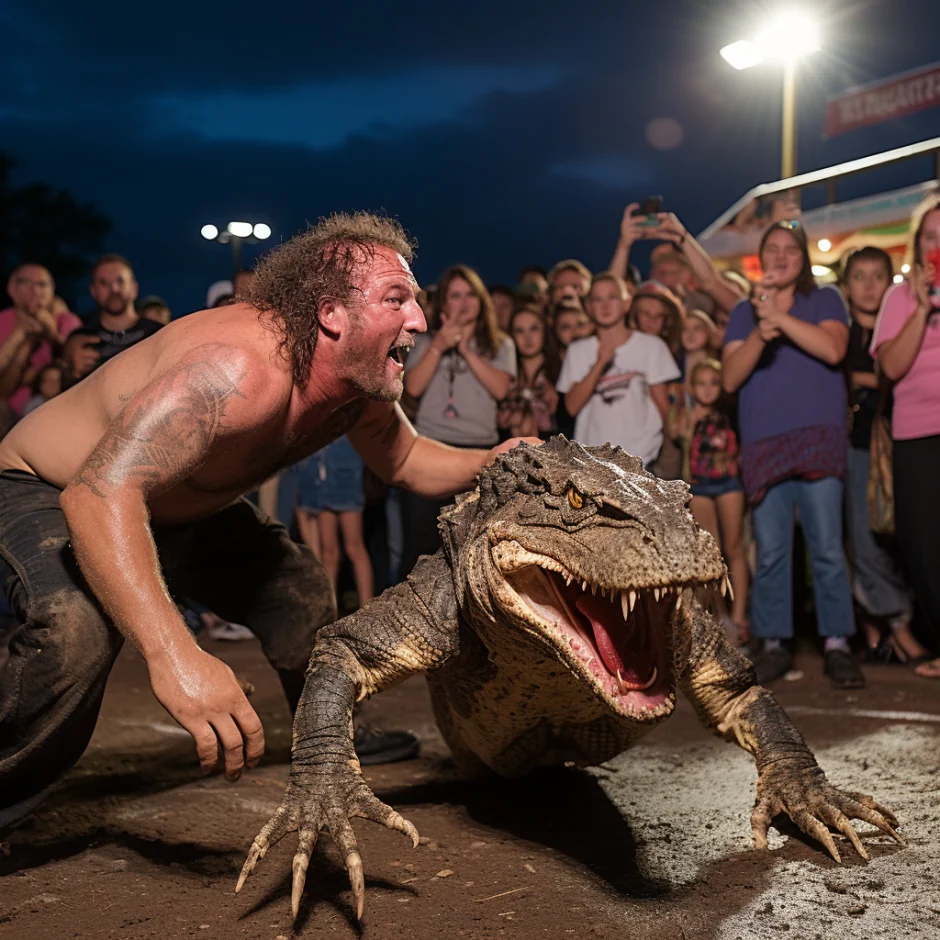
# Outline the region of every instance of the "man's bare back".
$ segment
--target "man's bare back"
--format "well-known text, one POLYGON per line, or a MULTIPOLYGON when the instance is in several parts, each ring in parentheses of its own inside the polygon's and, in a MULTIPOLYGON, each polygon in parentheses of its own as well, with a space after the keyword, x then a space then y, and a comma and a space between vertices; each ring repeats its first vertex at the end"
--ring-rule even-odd
MULTIPOLYGON (((113 420, 141 391, 145 400, 134 402, 142 410, 169 391, 190 391, 187 414, 166 431, 162 449, 151 426, 146 430, 152 440, 151 459, 173 462, 189 436, 195 446, 212 432, 214 423, 223 422, 226 404, 232 396, 242 397, 237 434, 227 436, 222 446, 213 448, 203 463, 181 482, 150 500, 151 515, 156 523, 184 522, 214 513, 285 466, 293 464, 348 431, 364 413, 366 403, 357 401, 311 407, 292 381, 290 363, 279 353, 277 333, 262 323, 258 311, 247 303, 195 313, 170 325, 101 367, 93 375, 26 417, 0 444, 0 469, 26 470, 62 489, 72 482, 93 450, 103 440, 113 420), (264 386, 265 395, 250 397, 236 386, 230 373, 219 366, 220 354, 229 354, 239 350, 251 364, 252 385, 264 386)), ((122 432, 133 435, 140 422, 129 415, 122 432)), ((392 413, 391 404, 373 403, 369 411, 392 413)), ((137 468, 137 473, 147 473, 146 464, 137 468)))

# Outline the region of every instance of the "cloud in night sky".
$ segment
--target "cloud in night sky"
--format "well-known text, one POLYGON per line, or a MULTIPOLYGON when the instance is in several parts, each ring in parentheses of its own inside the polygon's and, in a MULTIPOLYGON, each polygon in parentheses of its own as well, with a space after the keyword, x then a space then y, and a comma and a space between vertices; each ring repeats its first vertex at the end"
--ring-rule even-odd
POLYGON ((205 94, 172 94, 156 100, 155 107, 170 131, 188 129, 210 140, 248 140, 275 143, 299 144, 315 148, 338 146, 356 132, 395 136, 422 125, 455 119, 468 107, 488 95, 500 92, 525 93, 552 87, 560 77, 560 69, 550 67, 488 68, 429 66, 391 75, 378 82, 375 77, 348 78, 304 84, 292 88, 251 91, 215 91, 205 94))
MULTIPOLYGON (((716 56, 720 45, 746 34, 761 12, 756 4, 678 0, 672 5, 545 1, 536 6, 483 0, 466 9, 427 0, 400 6, 362 1, 353 5, 166 2, 145 7, 104 0, 91 7, 62 0, 34 0, 0 12, 5 47, 0 62, 0 145, 18 160, 17 180, 47 182, 94 203, 116 223, 108 247, 133 259, 143 292, 166 295, 177 313, 200 307, 209 282, 228 273, 227 249, 199 238, 201 224, 243 218, 269 222, 279 241, 330 210, 380 207, 397 216, 420 241, 416 273, 429 281, 456 260, 477 265, 488 281, 511 281, 521 266, 576 255, 596 269, 607 265, 624 203, 656 191, 694 230, 707 224, 751 186, 775 177, 779 166, 780 75, 771 69, 735 74, 716 56), (674 151, 654 150, 644 130, 658 116, 677 120, 684 140, 674 151)), ((893 5, 833 1, 813 7, 828 21, 826 48, 807 65, 800 77, 800 166, 807 170, 934 135, 940 125, 938 109, 826 141, 820 137, 825 98, 848 87, 937 59, 934 0, 901 0, 893 5)))

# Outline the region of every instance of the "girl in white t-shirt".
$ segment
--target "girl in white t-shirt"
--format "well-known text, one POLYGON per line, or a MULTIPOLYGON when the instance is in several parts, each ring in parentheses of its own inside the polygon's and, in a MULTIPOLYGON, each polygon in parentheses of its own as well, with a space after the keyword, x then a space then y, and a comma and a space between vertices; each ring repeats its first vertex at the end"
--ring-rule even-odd
POLYGON ((648 465, 656 458, 662 445, 664 423, 668 410, 667 383, 679 378, 679 371, 667 346, 661 339, 632 330, 627 324, 629 295, 625 281, 610 272, 604 272, 594 278, 586 303, 587 313, 597 327, 596 335, 572 343, 567 352, 557 386, 558 391, 564 395, 568 412, 575 417, 575 440, 587 446, 609 443, 621 446, 648 465))

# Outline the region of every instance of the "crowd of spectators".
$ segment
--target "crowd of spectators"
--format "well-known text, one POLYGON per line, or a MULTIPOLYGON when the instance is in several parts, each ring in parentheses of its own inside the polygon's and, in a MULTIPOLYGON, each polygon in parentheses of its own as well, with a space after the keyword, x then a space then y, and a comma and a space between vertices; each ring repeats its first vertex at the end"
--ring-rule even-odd
MULTIPOLYGON (((406 363, 403 406, 420 433, 455 447, 488 448, 509 437, 565 435, 585 445, 616 444, 640 458, 651 473, 691 484, 690 511, 723 547, 735 593, 724 616, 728 633, 753 658, 760 681, 772 681, 793 669, 794 603, 794 538, 798 521, 806 548, 825 673, 838 688, 863 687, 862 662, 897 660, 926 677, 940 678, 940 503, 933 490, 940 471, 940 202, 933 196, 912 217, 909 277, 896 285, 891 257, 876 247, 861 248, 843 260, 839 284, 820 286, 813 276, 805 231, 796 211, 764 228, 760 244, 761 281, 752 284, 737 271, 721 271, 674 214, 626 208, 608 268, 595 274, 576 258, 521 270, 517 283, 486 286, 480 272, 455 264, 420 295, 429 330, 418 335, 406 363), (872 476, 893 479, 894 539, 873 521, 872 476), (630 258, 639 241, 655 241, 645 281, 630 258), (889 428, 889 467, 880 437, 889 428)), ((20 264, 8 278, 11 306, 0 312, 0 398, 4 428, 89 376, 106 361, 170 323, 171 312, 159 296, 140 298, 131 262, 111 253, 98 260, 90 272, 90 290, 98 312, 85 323, 56 296, 53 273, 38 264, 20 264)), ((381 487, 344 437, 286 472, 258 494, 263 508, 280 519, 322 559, 339 591, 343 583, 343 556, 349 559, 351 608, 408 573, 418 557, 439 547, 437 517, 444 503, 381 487)), ((245 294, 253 274, 246 271, 212 289, 209 305, 222 306, 245 294)), ((217 638, 236 639, 249 634, 191 605, 217 638)))

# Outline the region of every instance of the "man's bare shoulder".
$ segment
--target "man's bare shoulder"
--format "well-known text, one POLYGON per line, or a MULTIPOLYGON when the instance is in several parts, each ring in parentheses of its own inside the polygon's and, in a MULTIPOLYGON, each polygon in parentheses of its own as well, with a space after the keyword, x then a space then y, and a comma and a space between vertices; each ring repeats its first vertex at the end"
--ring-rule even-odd
POLYGON ((161 331, 162 346, 154 371, 156 376, 178 368, 182 364, 203 366, 238 377, 239 391, 251 410, 264 411, 286 405, 290 399, 293 385, 290 364, 279 352, 279 340, 276 334, 260 322, 258 311, 246 303, 202 311, 191 314, 161 331))

